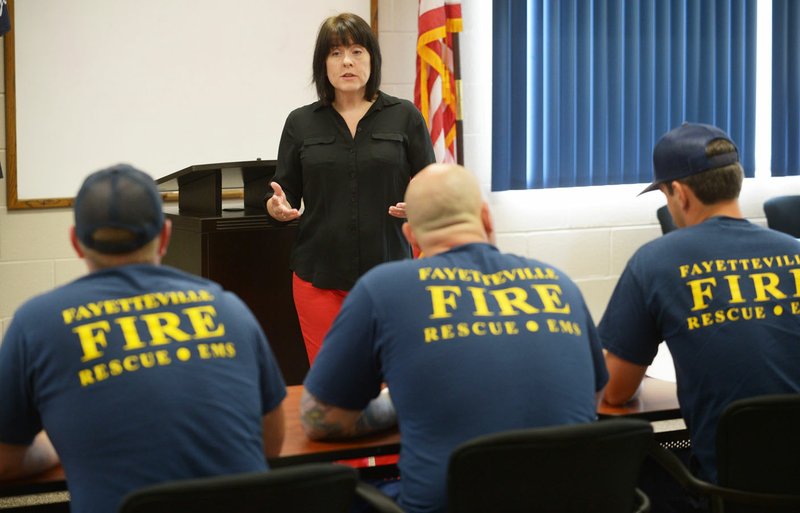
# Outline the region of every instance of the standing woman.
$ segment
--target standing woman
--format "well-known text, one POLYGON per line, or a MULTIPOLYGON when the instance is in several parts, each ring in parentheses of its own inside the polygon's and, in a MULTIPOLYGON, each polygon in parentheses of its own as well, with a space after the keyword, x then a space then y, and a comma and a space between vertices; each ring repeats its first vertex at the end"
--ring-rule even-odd
POLYGON ((318 33, 313 60, 313 80, 320 100, 292 111, 286 120, 278 150, 277 169, 266 203, 267 212, 276 220, 285 222, 300 218, 297 236, 290 260, 294 299, 310 363, 314 360, 323 340, 345 297, 359 277, 380 263, 411 257, 411 250, 401 231, 406 209, 402 201, 406 186, 416 173, 435 160, 431 140, 422 115, 412 103, 380 92, 381 55, 377 39, 366 22, 356 14, 344 13, 324 20, 318 33))

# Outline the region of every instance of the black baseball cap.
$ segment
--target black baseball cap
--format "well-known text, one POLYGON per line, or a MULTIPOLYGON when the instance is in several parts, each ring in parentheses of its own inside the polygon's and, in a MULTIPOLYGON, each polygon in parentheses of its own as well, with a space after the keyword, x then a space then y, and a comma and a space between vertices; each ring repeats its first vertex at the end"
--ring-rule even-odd
POLYGON ((127 164, 119 164, 114 166, 94 172, 85 179, 74 201, 75 231, 77 237, 86 247, 105 254, 124 254, 140 248, 158 236, 164 224, 164 216, 161 198, 154 180, 147 174, 127 164), (129 232, 130 237, 124 237, 120 240, 105 240, 96 237, 97 231, 103 228, 113 228, 129 232))
POLYGON ((639 194, 658 189, 661 183, 682 179, 708 170, 722 167, 739 162, 738 150, 712 156, 706 156, 706 146, 713 140, 722 139, 728 141, 736 148, 735 144, 724 131, 713 125, 694 123, 685 123, 680 126, 671 130, 660 138, 653 150, 654 181, 639 194))

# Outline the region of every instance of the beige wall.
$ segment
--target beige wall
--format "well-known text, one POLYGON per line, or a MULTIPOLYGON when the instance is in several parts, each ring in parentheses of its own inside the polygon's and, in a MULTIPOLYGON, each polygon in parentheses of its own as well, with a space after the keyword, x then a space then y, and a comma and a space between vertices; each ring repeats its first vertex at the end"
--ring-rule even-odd
MULTIPOLYGON (((654 212, 664 201, 657 192, 637 198, 641 185, 537 191, 513 191, 487 194, 494 213, 500 249, 542 259, 561 268, 578 282, 596 319, 602 314, 611 291, 626 261, 637 247, 660 234, 654 212)), ((0 180, 0 321, 4 330, 17 307, 28 298, 81 275, 85 271, 82 262, 74 256, 68 240, 71 213, 65 209, 10 211, 6 209, 5 180, 0 180)), ((473 170, 488 191, 490 154, 491 45, 489 40, 491 21, 490 2, 483 0, 463 0, 465 30, 462 35, 464 108, 465 158, 467 167, 473 170)), ((384 63, 383 88, 387 93, 411 99, 413 95, 416 29, 416 0, 379 0, 379 22, 384 63)), ((748 180, 741 198, 745 215, 757 222, 763 223, 762 201, 773 194, 800 193, 800 178, 748 180)), ((0 157, 5 170, 5 144, 3 115, 0 157)))
MULTIPOLYGON (((70 211, 64 209, 8 211, 6 207, 6 178, 0 180, 0 326, 3 332, 17 307, 28 298, 66 282, 82 274, 84 270, 82 262, 76 258, 69 243, 68 232, 71 221, 70 211)), ((5 108, 0 122, 0 161, 5 171, 6 165, 5 108)), ((5 105, 4 81, 0 81, 2 92, 2 105, 5 105)))

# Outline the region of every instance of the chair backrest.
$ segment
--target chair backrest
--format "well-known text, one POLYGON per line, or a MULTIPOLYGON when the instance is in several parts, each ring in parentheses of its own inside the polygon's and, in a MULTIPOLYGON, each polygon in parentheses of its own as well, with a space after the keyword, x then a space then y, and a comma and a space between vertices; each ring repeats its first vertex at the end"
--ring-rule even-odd
POLYGON ((637 495, 636 484, 641 466, 653 437, 651 424, 640 419, 610 419, 593 423, 509 431, 480 437, 459 446, 451 455, 448 471, 448 510, 452 513, 484 513, 488 511, 519 512, 562 512, 627 513, 634 510, 637 495))
POLYGON ((355 469, 341 465, 329 464, 309 464, 276 469, 261 473, 252 473, 177 481, 150 486, 130 493, 123 499, 118 513, 168 513, 181 512, 206 513, 295 512, 313 513, 317 512, 348 513, 354 500, 357 475, 355 469))
POLYGON ((800 239, 800 195, 787 195, 771 198, 765 201, 763 206, 767 222, 769 228, 789 234, 800 239))
POLYGON ((657 217, 661 227, 662 235, 670 232, 677 229, 670 212, 669 213, 668 207, 665 205, 657 209, 657 217))
MULTIPOLYGON (((723 412, 718 423, 716 441, 718 481, 721 486, 748 491, 800 494, 800 393, 792 394, 759 396, 733 402, 723 412)), ((763 507, 750 510, 728 504, 724 511, 763 511, 763 507)))

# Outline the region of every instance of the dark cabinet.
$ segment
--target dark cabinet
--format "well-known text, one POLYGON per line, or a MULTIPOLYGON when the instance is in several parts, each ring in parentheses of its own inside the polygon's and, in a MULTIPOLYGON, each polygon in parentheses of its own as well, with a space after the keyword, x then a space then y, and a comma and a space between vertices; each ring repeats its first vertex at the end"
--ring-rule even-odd
POLYGON ((223 287, 237 294, 251 309, 261 324, 288 384, 301 384, 308 369, 308 361, 292 297, 292 275, 289 269, 289 254, 294 242, 296 225, 275 226, 267 214, 255 215, 238 212, 223 212, 221 216, 199 217, 171 212, 167 208, 167 216, 173 222, 173 235, 164 263, 220 283, 223 287))
POLYGON ((266 214, 262 201, 269 181, 274 174, 275 161, 253 161, 198 165, 192 166, 157 180, 161 192, 178 191, 178 205, 164 209, 173 226, 172 239, 164 263, 220 283, 224 288, 235 293, 247 304, 259 321, 277 359, 287 384, 301 384, 309 366, 292 295, 292 274, 289 268, 289 255, 295 239, 296 223, 279 224, 266 214), (244 208, 223 208, 223 189, 238 189, 244 208))

